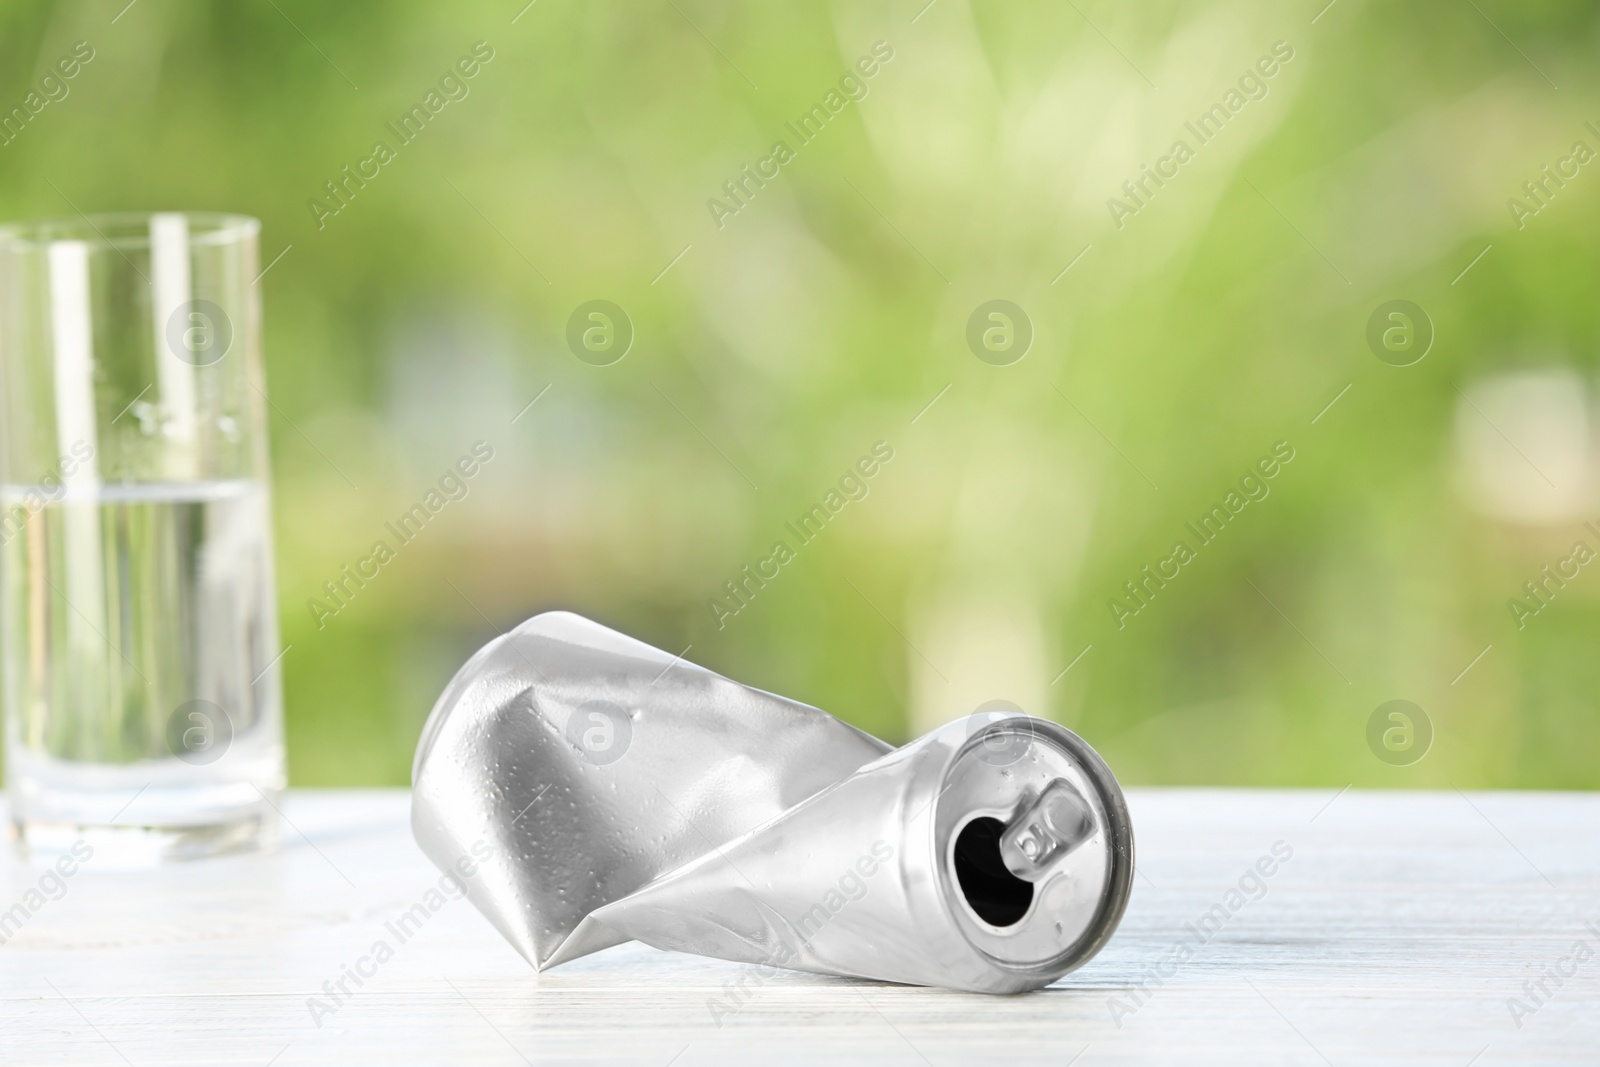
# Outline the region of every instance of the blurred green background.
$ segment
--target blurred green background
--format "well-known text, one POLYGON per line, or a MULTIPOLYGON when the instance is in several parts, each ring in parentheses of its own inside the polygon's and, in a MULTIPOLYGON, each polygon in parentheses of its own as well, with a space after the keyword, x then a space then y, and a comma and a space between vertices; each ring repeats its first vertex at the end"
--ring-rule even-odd
POLYGON ((746 682, 810 702, 896 742, 999 698, 1072 725, 1131 783, 1600 787, 1600 565, 1555 584, 1540 571, 1600 543, 1596 306, 1600 165, 1577 157, 1600 149, 1600 17, 1588 3, 964 3, 465 2, 328 5, 297 0, 65 2, 0 9, 0 105, 9 110, 80 40, 95 56, 0 152, 0 190, 7 219, 120 209, 232 210, 263 219, 265 314, 291 777, 296 784, 406 784, 415 738, 437 692, 474 648, 532 613, 567 607, 746 682), (450 505, 336 616, 307 605, 480 439, 495 450, 463 501, 450 505), (1391 767, 1368 749, 1368 718, 1390 699, 1412 700, 1433 722, 1433 747, 1419 763, 1391 767), (634 336, 621 361, 579 360, 567 339, 574 310, 597 298, 623 308, 634 336), (1369 318, 1395 298, 1420 305, 1435 334, 1423 357, 1379 359, 1367 339, 1369 318), (880 441, 894 454, 807 545, 787 531, 880 441), (1206 545, 1188 531, 1276 446, 1294 456, 1206 545), (796 554, 735 615, 725 587, 782 539, 796 554), (998 298, 1019 306, 998 354, 967 342, 974 311, 998 298), (1196 553, 1139 606, 1124 589, 1182 540, 1196 553), (324 189, 383 140, 394 156, 339 203, 324 189), (391 128, 432 90, 443 103, 408 144, 391 128), (1226 122, 1204 142, 1188 126, 1220 103, 1226 122), (439 85, 477 47, 477 74, 439 85), (808 140, 789 127, 821 106, 808 140), (1162 164, 1180 138, 1193 158, 1162 164))

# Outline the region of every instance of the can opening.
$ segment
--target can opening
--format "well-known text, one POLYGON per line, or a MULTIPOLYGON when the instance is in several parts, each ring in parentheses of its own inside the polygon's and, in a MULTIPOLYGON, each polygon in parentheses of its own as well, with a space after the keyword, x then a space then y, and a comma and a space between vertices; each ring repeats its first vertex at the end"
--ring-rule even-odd
POLYGON ((953 855, 956 878, 965 899, 976 915, 985 922, 997 927, 1012 926, 1026 914, 1032 902, 1034 889, 1031 883, 1019 878, 1008 869, 1002 857, 999 841, 1006 825, 992 817, 977 817, 968 822, 956 838, 953 855))

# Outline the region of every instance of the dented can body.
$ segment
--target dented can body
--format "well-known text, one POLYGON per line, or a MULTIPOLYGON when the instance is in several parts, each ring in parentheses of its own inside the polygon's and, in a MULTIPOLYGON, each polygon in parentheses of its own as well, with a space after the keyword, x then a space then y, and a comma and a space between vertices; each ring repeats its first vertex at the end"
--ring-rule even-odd
POLYGON ((816 972, 993 993, 1021 992, 1048 984, 1097 953, 1119 921, 1132 883, 1132 839, 1126 809, 1102 762, 1068 730, 1042 720, 1017 715, 973 731, 965 721, 953 723, 879 759, 766 824, 598 911, 582 922, 572 941, 603 931, 669 949, 816 972), (1052 787, 1072 789, 1090 822, 1075 842, 1047 859, 1031 881, 1017 876, 1004 865, 1000 844, 1005 828, 1052 787))
POLYGON ((412 830, 425 855, 447 870, 472 842, 484 841, 493 855, 466 887, 468 897, 532 964, 542 968, 585 915, 772 818, 887 751, 890 747, 814 708, 741 685, 576 615, 554 612, 535 617, 487 645, 465 665, 441 695, 424 729, 413 766, 412 830))
POLYGON ((572 616, 540 616, 510 634, 521 642, 475 658, 441 698, 418 749, 413 823, 425 852, 442 867, 478 836, 503 845, 490 878, 476 878, 474 901, 537 967, 551 966, 627 940, 754 964, 984 992, 1016 993, 1045 985, 1093 957, 1115 929, 1132 888, 1133 843, 1128 811, 1111 772, 1087 744, 1063 727, 1021 714, 952 723, 896 750, 812 708, 755 691, 680 662, 655 679, 673 658, 572 616), (594 763, 570 723, 597 699, 612 702, 629 716, 630 744, 613 763, 594 763))

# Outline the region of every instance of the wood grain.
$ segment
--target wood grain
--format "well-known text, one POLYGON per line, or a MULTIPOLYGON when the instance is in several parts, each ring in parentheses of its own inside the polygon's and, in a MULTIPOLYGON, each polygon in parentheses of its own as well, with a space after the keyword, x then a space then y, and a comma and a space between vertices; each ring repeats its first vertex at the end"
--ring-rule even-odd
MULTIPOLYGON (((735 965, 626 945, 537 976, 464 901, 426 909, 439 877, 411 842, 403 791, 292 793, 280 851, 138 872, 106 870, 91 859, 0 948, 0 1064, 145 1064, 584 1063, 687 1067, 708 1063, 1035 1064, 1467 1064, 1600 1063, 1600 796, 1585 794, 1131 790, 1140 869, 1126 921, 1105 952, 1050 990, 998 999, 785 973, 758 983, 739 1005, 726 986, 747 973, 735 965), (338 1004, 322 987, 365 956, 370 975, 338 1004), (392 925, 421 902, 427 915, 402 943, 392 925), (394 950, 381 964, 370 956, 380 940, 394 950), (1530 1010, 1514 1018, 1512 997, 1530 1010)), ((7 854, 0 862, 0 911, 38 887, 43 872, 7 854)))

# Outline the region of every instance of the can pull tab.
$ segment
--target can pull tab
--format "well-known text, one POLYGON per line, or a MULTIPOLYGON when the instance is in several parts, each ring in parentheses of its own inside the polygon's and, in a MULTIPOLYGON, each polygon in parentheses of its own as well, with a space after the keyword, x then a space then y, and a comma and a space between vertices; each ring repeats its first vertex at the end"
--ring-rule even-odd
POLYGON ((1054 862, 1088 839, 1095 832, 1095 822, 1089 805, 1065 779, 1058 778, 1045 787, 1034 801, 1022 808, 1001 834, 999 848, 1006 867, 1019 878, 1032 883, 1041 880, 1054 862))

